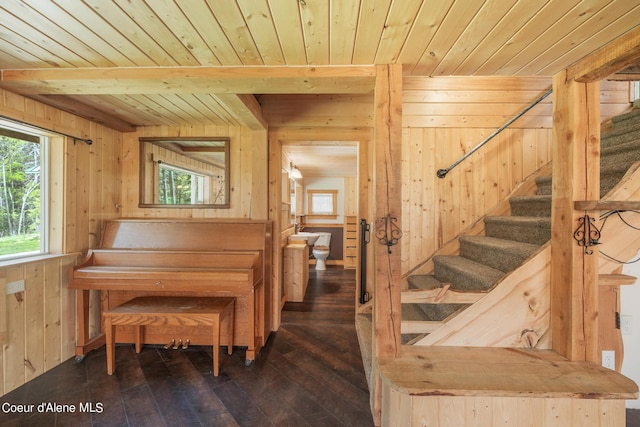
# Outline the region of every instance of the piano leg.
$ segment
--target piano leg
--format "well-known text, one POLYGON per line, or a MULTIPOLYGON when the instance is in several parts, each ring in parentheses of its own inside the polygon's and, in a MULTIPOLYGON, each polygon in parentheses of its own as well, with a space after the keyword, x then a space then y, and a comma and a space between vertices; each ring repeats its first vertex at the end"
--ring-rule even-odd
POLYGON ((77 333, 78 337, 75 350, 75 358, 76 362, 81 362, 86 354, 90 351, 105 345, 105 337, 103 333, 91 339, 89 337, 89 310, 90 290, 78 289, 76 292, 77 316, 77 325, 78 329, 77 333))

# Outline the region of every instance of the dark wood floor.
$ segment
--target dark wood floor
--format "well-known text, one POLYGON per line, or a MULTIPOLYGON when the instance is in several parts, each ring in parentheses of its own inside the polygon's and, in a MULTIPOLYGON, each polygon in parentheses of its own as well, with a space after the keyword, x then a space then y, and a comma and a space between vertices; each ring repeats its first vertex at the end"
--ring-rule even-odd
POLYGON ((79 364, 70 360, 21 387, 0 398, 0 404, 34 404, 31 414, 5 413, 0 406, 0 426, 253 426, 372 426, 368 392, 354 326, 355 271, 336 268, 317 273, 312 270, 305 302, 285 304, 282 326, 269 340, 250 367, 244 366, 244 349, 236 348, 233 355, 227 356, 225 347, 221 353, 221 373, 216 379, 211 373, 212 357, 210 347, 191 347, 186 350, 166 350, 159 346, 146 346, 138 356, 130 345, 118 345, 116 353, 116 373, 112 376, 106 375, 105 349, 93 351, 79 364), (69 406, 57 413, 55 405, 75 405, 73 412, 69 406), (47 412, 37 412, 41 403, 45 403, 47 412))

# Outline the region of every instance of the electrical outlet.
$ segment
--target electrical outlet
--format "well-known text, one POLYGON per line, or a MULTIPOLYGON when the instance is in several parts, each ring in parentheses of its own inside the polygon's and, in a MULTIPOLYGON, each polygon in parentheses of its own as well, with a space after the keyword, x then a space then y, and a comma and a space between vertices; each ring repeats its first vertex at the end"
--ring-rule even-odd
POLYGON ((633 322, 632 315, 621 315, 620 318, 620 325, 621 333, 624 335, 632 335, 633 331, 633 322))
POLYGON ((611 350, 603 350, 602 353, 602 366, 609 369, 614 370, 615 370, 615 351, 611 350))
POLYGON ((24 291, 25 289, 25 284, 24 280, 19 280, 17 281, 11 282, 6 284, 6 295, 9 295, 24 291))

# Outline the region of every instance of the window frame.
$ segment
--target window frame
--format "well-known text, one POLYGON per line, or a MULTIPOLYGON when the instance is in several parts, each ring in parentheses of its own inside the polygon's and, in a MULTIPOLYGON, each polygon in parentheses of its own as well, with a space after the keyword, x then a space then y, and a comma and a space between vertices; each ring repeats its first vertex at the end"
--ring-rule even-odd
POLYGON ((47 132, 19 123, 6 119, 0 119, 0 128, 4 129, 10 132, 14 132, 31 136, 38 138, 38 142, 22 140, 40 145, 40 169, 39 173, 40 197, 40 241, 38 250, 0 255, 0 263, 7 261, 18 261, 40 256, 51 254, 51 203, 50 199, 51 195, 51 147, 53 136, 47 132))
POLYGON ((334 189, 333 190, 325 189, 308 189, 307 192, 307 212, 307 218, 328 219, 336 219, 338 215, 337 214, 337 198, 338 190, 334 189), (327 214, 314 213, 313 206, 313 199, 314 195, 330 195, 332 199, 332 212, 327 214))

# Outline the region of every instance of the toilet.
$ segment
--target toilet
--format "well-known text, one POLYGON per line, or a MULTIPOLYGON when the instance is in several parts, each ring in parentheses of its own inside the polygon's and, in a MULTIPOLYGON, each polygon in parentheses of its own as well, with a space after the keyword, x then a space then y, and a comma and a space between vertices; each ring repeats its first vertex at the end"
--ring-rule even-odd
POLYGON ((319 237, 316 241, 313 247, 312 253, 316 261, 316 270, 326 270, 326 260, 328 256, 330 251, 330 247, 331 233, 323 232, 319 232, 319 237))

